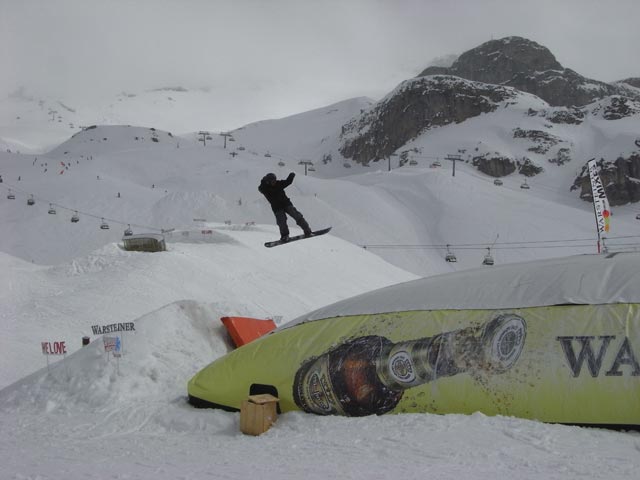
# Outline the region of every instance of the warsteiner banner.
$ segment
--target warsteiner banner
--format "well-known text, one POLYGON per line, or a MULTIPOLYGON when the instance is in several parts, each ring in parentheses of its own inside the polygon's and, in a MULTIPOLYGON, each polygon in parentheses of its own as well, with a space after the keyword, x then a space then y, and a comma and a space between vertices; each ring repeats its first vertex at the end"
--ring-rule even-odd
POLYGON ((501 310, 463 310, 409 311, 380 314, 357 315, 314 321, 279 330, 218 359, 192 378, 188 386, 190 399, 225 408, 238 409, 253 385, 266 385, 276 388, 282 411, 299 410, 322 415, 331 414, 353 416, 410 412, 499 414, 559 423, 625 425, 640 425, 640 304, 554 306, 501 310))
POLYGON ((599 175, 596 161, 593 159, 588 162, 588 166, 592 190, 592 194, 597 226, 599 235, 610 232, 610 208, 603 184, 599 175))

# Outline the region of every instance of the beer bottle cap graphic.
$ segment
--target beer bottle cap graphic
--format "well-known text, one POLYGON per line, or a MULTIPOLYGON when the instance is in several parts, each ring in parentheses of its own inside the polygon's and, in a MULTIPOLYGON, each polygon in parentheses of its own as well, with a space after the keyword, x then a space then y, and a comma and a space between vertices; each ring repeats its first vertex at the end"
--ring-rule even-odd
POLYGON ((493 373, 501 373, 510 369, 517 361, 523 349, 526 335, 526 324, 522 318, 514 314, 502 314, 488 323, 483 334, 483 343, 485 351, 486 368, 493 373))

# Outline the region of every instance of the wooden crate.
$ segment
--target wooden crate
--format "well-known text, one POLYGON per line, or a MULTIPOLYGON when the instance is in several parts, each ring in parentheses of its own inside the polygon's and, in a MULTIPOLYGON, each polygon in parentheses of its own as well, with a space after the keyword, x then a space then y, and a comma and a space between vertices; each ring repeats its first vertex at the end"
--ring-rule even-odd
POLYGON ((257 395, 252 395, 242 402, 240 416, 240 430, 245 434, 257 436, 267 431, 277 419, 277 404, 279 399, 269 394, 261 394, 257 395))

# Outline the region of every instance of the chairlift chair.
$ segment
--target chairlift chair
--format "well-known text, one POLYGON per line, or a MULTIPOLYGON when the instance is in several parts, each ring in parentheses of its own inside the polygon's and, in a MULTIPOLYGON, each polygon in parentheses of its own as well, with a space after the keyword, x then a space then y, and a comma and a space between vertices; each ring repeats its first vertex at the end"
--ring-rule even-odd
POLYGON ((448 262, 453 263, 457 262, 457 257, 451 252, 449 248, 449 244, 447 244, 447 252, 445 257, 445 261, 448 262))
POLYGON ((499 186, 503 185, 503 184, 502 180, 498 179, 495 179, 493 183, 495 184, 493 185, 499 186))
POLYGON ((488 252, 485 256, 482 263, 484 265, 490 266, 494 265, 494 260, 492 256, 491 255, 490 247, 487 247, 488 252))
POLYGON ((124 236, 132 236, 133 234, 133 232, 130 226, 130 224, 128 224, 128 226, 126 230, 124 232, 124 236))
POLYGON ((283 161, 279 161, 278 164, 278 166, 282 167, 286 165, 285 164, 283 161))
POLYGON ((635 218, 638 220, 640 220, 640 213, 638 214, 637 214, 635 218))
POLYGON ((55 215, 57 213, 55 209, 52 204, 50 204, 48 212, 48 214, 55 215))
POLYGON ((72 216, 70 221, 73 223, 75 223, 79 222, 79 218, 78 213, 79 212, 75 211, 73 216, 72 216))
POLYGON ((523 189, 530 189, 530 187, 527 183, 525 178, 525 180, 523 184, 521 184, 520 188, 523 189))
POLYGON ((108 224, 105 221, 103 217, 101 220, 100 230, 101 229, 105 230, 110 228, 108 224))
POLYGON ((7 199, 13 200, 15 199, 15 195, 10 191, 12 190, 9 190, 9 194, 7 195, 7 199))
POLYGON ((271 154, 267 152, 267 153, 264 154, 264 157, 271 157, 271 154))
POLYGON ((35 199, 34 201, 33 195, 30 195, 29 199, 27 200, 27 204, 32 206, 33 205, 35 204, 35 199))
POLYGON ((308 167, 308 171, 313 172, 315 171, 315 168, 313 167, 308 167))

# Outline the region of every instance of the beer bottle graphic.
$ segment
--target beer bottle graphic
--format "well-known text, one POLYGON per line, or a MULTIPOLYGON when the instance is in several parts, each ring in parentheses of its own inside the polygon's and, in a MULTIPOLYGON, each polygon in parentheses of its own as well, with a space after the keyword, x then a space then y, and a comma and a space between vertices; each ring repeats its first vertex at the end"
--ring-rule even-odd
POLYGON ((517 361, 523 348, 526 334, 526 322, 515 314, 503 314, 482 325, 441 333, 432 337, 394 343, 382 336, 371 335, 353 339, 303 363, 296 373, 293 388, 294 400, 298 407, 307 412, 325 415, 361 416, 387 413, 396 407, 406 389, 445 377, 467 372, 503 373, 510 369, 517 361))

